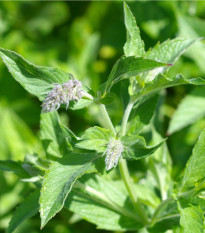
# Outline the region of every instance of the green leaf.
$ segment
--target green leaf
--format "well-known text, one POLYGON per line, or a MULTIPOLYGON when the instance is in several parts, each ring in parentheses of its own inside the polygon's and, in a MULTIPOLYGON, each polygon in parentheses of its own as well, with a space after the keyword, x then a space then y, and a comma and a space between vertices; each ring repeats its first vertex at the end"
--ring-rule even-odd
POLYGON ((205 103, 205 88, 203 85, 202 87, 198 87, 193 90, 192 92, 185 96, 185 97, 181 102, 178 107, 173 116, 171 119, 168 131, 168 134, 171 134, 183 128, 192 123, 205 116, 205 107, 204 109, 205 103))
POLYGON ((163 140, 159 143, 153 146, 147 146, 144 138, 140 136, 136 136, 132 135, 133 136, 123 136, 121 139, 122 142, 125 148, 122 154, 124 159, 134 159, 136 160, 141 159, 147 157, 151 155, 164 143, 166 139, 163 140))
POLYGON ((201 207, 193 206, 188 206, 190 205, 183 206, 179 201, 178 206, 181 216, 180 220, 180 224, 183 228, 185 233, 204 233, 204 217, 203 213, 200 208, 201 207))
POLYGON ((106 83, 105 90, 104 89, 104 94, 105 96, 106 92, 109 92, 113 85, 122 80, 125 79, 135 76, 141 73, 149 71, 155 69, 159 67, 164 67, 169 65, 167 64, 158 62, 153 60, 141 58, 139 58, 132 56, 128 57, 122 56, 115 64, 113 67, 111 72, 106 83))
POLYGON ((9 160, 0 160, 0 170, 3 171, 12 172, 21 177, 26 178, 24 177, 29 177, 28 173, 24 170, 22 166, 17 162, 9 160))
POLYGON ((61 84, 70 80, 71 76, 70 74, 63 71, 59 69, 55 68, 44 67, 36 66, 31 63, 27 61, 20 55, 12 51, 0 48, 0 55, 3 61, 7 67, 9 71, 16 81, 20 83, 27 91, 36 96, 42 101, 45 97, 49 89, 52 89, 51 84, 53 83, 57 83, 61 84))
POLYGON ((127 191, 122 181, 117 181, 109 180, 97 175, 93 176, 89 174, 89 179, 85 181, 83 178, 82 183, 82 188, 77 189, 78 185, 72 190, 71 195, 67 199, 64 207, 76 213, 86 220, 98 226, 96 228, 114 231, 123 231, 136 230, 142 227, 138 222, 138 217, 129 198, 127 191))
POLYGON ((124 1, 124 19, 127 32, 127 41, 124 46, 124 52, 126 56, 143 56, 145 53, 144 47, 144 43, 141 38, 140 35, 140 31, 138 27, 137 26, 136 21, 131 11, 126 3, 124 1))
MULTIPOLYGON (((205 37, 205 20, 192 16, 185 15, 181 13, 177 12, 176 17, 177 15, 177 21, 178 25, 179 35, 183 37, 189 37, 194 38, 205 37)), ((196 63, 200 69, 201 71, 205 72, 205 68, 204 64, 205 60, 205 55, 204 50, 205 52, 205 46, 202 40, 195 44, 189 51, 187 51, 186 55, 193 59, 196 63)))
POLYGON ((65 154, 72 150, 72 148, 71 141, 72 141, 74 137, 72 133, 64 128, 60 123, 59 120, 58 113, 56 112, 51 112, 49 113, 41 114, 41 126, 40 137, 43 143, 44 148, 46 153, 49 158, 54 159, 61 157, 65 154))
POLYGON ((31 153, 35 150, 36 151, 41 150, 41 146, 39 145, 40 143, 31 130, 25 123, 16 113, 0 104, 0 138, 1 138, 0 143, 1 159, 7 159, 20 160, 22 161, 26 153, 31 153))
POLYGON ((64 157, 57 162, 54 162, 46 173, 41 190, 40 205, 41 223, 41 227, 45 226, 46 223, 58 212, 62 209, 66 198, 71 190, 73 185, 77 179, 86 173, 98 172, 98 169, 103 169, 100 167, 105 164, 100 160, 98 155, 94 153, 86 153, 82 154, 78 153, 71 153, 64 155, 64 157), (98 161, 102 162, 101 166, 97 163, 98 161))
POLYGON ((176 39, 166 41, 161 44, 158 43, 156 46, 148 51, 145 56, 146 58, 151 59, 162 62, 169 63, 174 63, 177 59, 183 53, 199 39, 192 39, 178 38, 174 38, 176 39))
POLYGON ((147 187, 143 184, 144 185, 137 183, 134 184, 135 188, 135 194, 137 197, 140 203, 144 203, 142 204, 150 206, 156 209, 157 207, 160 203, 160 198, 148 187, 147 187))
POLYGON ((197 78, 193 78, 187 79, 181 74, 177 74, 175 77, 169 78, 165 75, 163 74, 159 74, 153 81, 146 83, 145 87, 138 93, 133 96, 132 98, 137 100, 140 97, 147 95, 149 95, 161 90, 162 89, 178 85, 186 84, 199 85, 205 85, 205 79, 199 77, 197 78))
MULTIPOLYGON (((9 71, 16 81, 20 83, 28 92, 38 97, 42 101, 46 97, 48 93, 53 87, 52 83, 57 83, 61 84, 69 81, 72 77, 72 75, 59 69, 55 68, 37 66, 27 61, 20 55, 12 51, 0 48, 0 56, 7 67, 9 71)), ((78 101, 72 103, 72 109, 79 109, 85 107, 93 101, 86 99, 81 99, 78 101)), ((86 88, 83 89, 87 91, 86 88)))
POLYGON ((152 97, 147 99, 144 101, 140 101, 137 106, 134 110, 133 115, 133 117, 130 121, 129 125, 128 134, 136 135, 140 133, 145 126, 149 124, 154 114, 154 113, 158 99, 158 95, 156 95, 152 97))
POLYGON ((189 190, 198 186, 197 182, 199 182, 203 179, 205 178, 205 149, 204 151, 205 145, 205 130, 203 130, 197 142, 194 147, 192 154, 192 155, 189 159, 186 165, 185 171, 180 183, 179 182, 177 189, 179 194, 187 191, 188 190, 189 190))
POLYGON ((74 145, 80 148, 90 150, 94 150, 98 152, 104 152, 107 145, 111 137, 113 137, 112 133, 108 130, 100 127, 95 126, 86 130, 84 134, 81 138, 81 141, 74 145))
POLYGON ((27 197, 24 200, 16 210, 13 215, 9 224, 9 226, 7 230, 7 233, 10 233, 14 231, 22 222, 31 217, 37 214, 39 210, 39 201, 40 191, 41 190, 37 189, 27 197))

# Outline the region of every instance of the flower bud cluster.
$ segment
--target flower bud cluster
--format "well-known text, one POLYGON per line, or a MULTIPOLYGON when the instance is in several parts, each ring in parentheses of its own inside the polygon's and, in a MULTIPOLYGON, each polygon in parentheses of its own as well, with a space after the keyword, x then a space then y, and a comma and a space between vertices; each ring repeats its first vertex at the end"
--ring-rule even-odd
POLYGON ((114 167, 116 167, 120 158, 124 148, 122 142, 120 140, 112 139, 111 139, 108 144, 107 149, 105 152, 106 156, 105 158, 106 170, 109 170, 113 168, 114 167))
POLYGON ((84 92, 82 89, 82 84, 79 80, 73 79, 75 80, 69 80, 68 82, 61 84, 54 84, 53 83, 54 87, 48 94, 47 97, 43 100, 42 107, 42 112, 45 113, 58 110, 59 109, 61 104, 66 104, 66 109, 68 108, 70 100, 71 101, 76 101, 82 98, 84 94, 84 92))

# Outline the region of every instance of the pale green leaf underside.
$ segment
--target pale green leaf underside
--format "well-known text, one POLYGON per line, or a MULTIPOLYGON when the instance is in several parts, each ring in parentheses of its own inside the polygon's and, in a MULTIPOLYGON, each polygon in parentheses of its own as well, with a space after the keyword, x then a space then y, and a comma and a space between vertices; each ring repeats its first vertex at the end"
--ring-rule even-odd
POLYGON ((180 224, 183 228, 185 233, 204 233, 204 218, 203 213, 200 208, 195 206, 188 207, 182 208, 179 204, 179 208, 181 216, 180 220, 180 224))
POLYGON ((20 205, 15 211, 13 215, 9 224, 9 226, 6 232, 9 233, 13 232, 22 222, 31 217, 37 214, 39 210, 39 201, 40 191, 41 190, 37 189, 27 197, 24 200, 20 205))
POLYGON ((198 87, 196 88, 182 100, 174 114, 172 118, 171 119, 168 131, 169 135, 183 128, 201 118, 205 116, 205 88, 203 85, 202 87, 198 87))
POLYGON ((115 231, 138 230, 141 226, 135 219, 136 215, 137 215, 130 201, 126 190, 123 183, 120 181, 115 181, 107 180, 100 176, 96 175, 86 181, 83 181, 85 188, 82 190, 73 189, 71 193, 72 196, 68 197, 65 203, 65 207, 72 211, 76 213, 86 220, 96 225, 98 229, 102 229, 115 231))
POLYGON ((127 40, 124 46, 124 54, 127 56, 143 56, 145 52, 144 47, 144 43, 140 36, 140 31, 138 27, 137 26, 136 21, 131 11, 126 3, 124 1, 124 17, 125 25, 127 32, 127 40))
POLYGON ((186 166, 184 174, 182 178, 181 183, 179 187, 179 193, 184 192, 190 189, 195 187, 196 183, 197 182, 205 178, 205 130, 203 130, 193 150, 192 155, 188 161, 186 166))
POLYGON ((63 208, 64 202, 72 187, 75 181, 84 174, 87 173, 98 172, 94 161, 98 158, 96 154, 88 153, 83 154, 77 153, 71 153, 64 155, 64 157, 57 162, 53 163, 50 168, 46 173, 43 183, 41 191, 40 203, 41 225, 42 227, 58 212, 63 208))

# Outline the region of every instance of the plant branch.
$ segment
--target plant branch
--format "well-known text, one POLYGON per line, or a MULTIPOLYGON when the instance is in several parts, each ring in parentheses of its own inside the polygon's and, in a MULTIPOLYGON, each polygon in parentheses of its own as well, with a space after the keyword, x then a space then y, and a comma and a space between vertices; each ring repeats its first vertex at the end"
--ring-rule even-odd
MULTIPOLYGON (((134 189, 134 185, 128 169, 127 164, 125 159, 121 159, 119 165, 121 176, 123 180, 129 194, 131 200, 135 208, 141 219, 141 222, 144 224, 142 225, 147 225, 149 221, 142 206, 137 200, 136 194, 134 189)), ((130 101, 128 104, 126 109, 122 120, 121 131, 121 136, 123 136, 126 134, 126 130, 129 117, 134 104, 134 102, 130 101)))

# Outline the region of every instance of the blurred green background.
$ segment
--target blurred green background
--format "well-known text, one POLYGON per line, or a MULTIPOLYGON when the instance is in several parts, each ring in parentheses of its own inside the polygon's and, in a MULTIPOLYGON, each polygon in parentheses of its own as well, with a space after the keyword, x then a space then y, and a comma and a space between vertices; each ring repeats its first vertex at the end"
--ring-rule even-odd
MULTIPOLYGON (((73 74, 78 79, 82 81, 96 91, 99 85, 105 81, 114 63, 123 53, 123 48, 126 38, 126 34, 123 19, 123 4, 119 1, 70 1, 66 2, 60 1, 45 2, 31 1, 14 2, 10 1, 0 1, 0 46, 6 49, 13 50, 20 54, 27 60, 37 65, 44 66, 58 67, 73 74)), ((43 154, 42 146, 38 138, 41 104, 37 99, 28 93, 12 78, 4 64, 0 61, 0 160, 10 159, 23 161, 25 154, 36 152, 43 154)), ((147 49, 154 46, 158 41, 162 42, 167 39, 178 36, 189 37, 205 37, 205 1, 145 1, 127 2, 135 16, 147 49)), ((30 184, 22 182, 13 174, 0 172, 0 232, 4 232, 16 207, 34 187, 30 184)), ((204 115, 193 124, 170 136, 168 140, 168 144, 174 164, 173 177, 178 177, 188 158, 200 132, 205 126, 205 120, 204 115)), ((199 42, 182 57, 170 71, 170 76, 178 72, 182 73, 188 78, 201 76, 205 78, 205 42, 199 42)), ((41 232, 62 233, 105 232, 102 230, 96 230, 95 226, 81 219, 67 211, 63 210, 51 221, 47 225, 41 232)), ((80 134, 90 126, 102 123, 95 105, 90 108, 76 111, 69 111, 60 110, 61 120, 71 128, 75 133, 80 134)), ((190 86, 180 86, 167 90, 167 99, 163 109, 164 117, 164 134, 165 136, 169 121, 181 99, 194 88, 190 86)), ((22 224, 15 232, 20 233, 28 232, 33 233, 40 232, 40 217, 36 216, 22 224)), ((115 124, 120 122, 123 112, 123 108, 120 97, 116 97, 114 102, 108 108, 112 119, 115 124)), ((119 84, 113 89, 118 95, 120 88, 119 84)))

